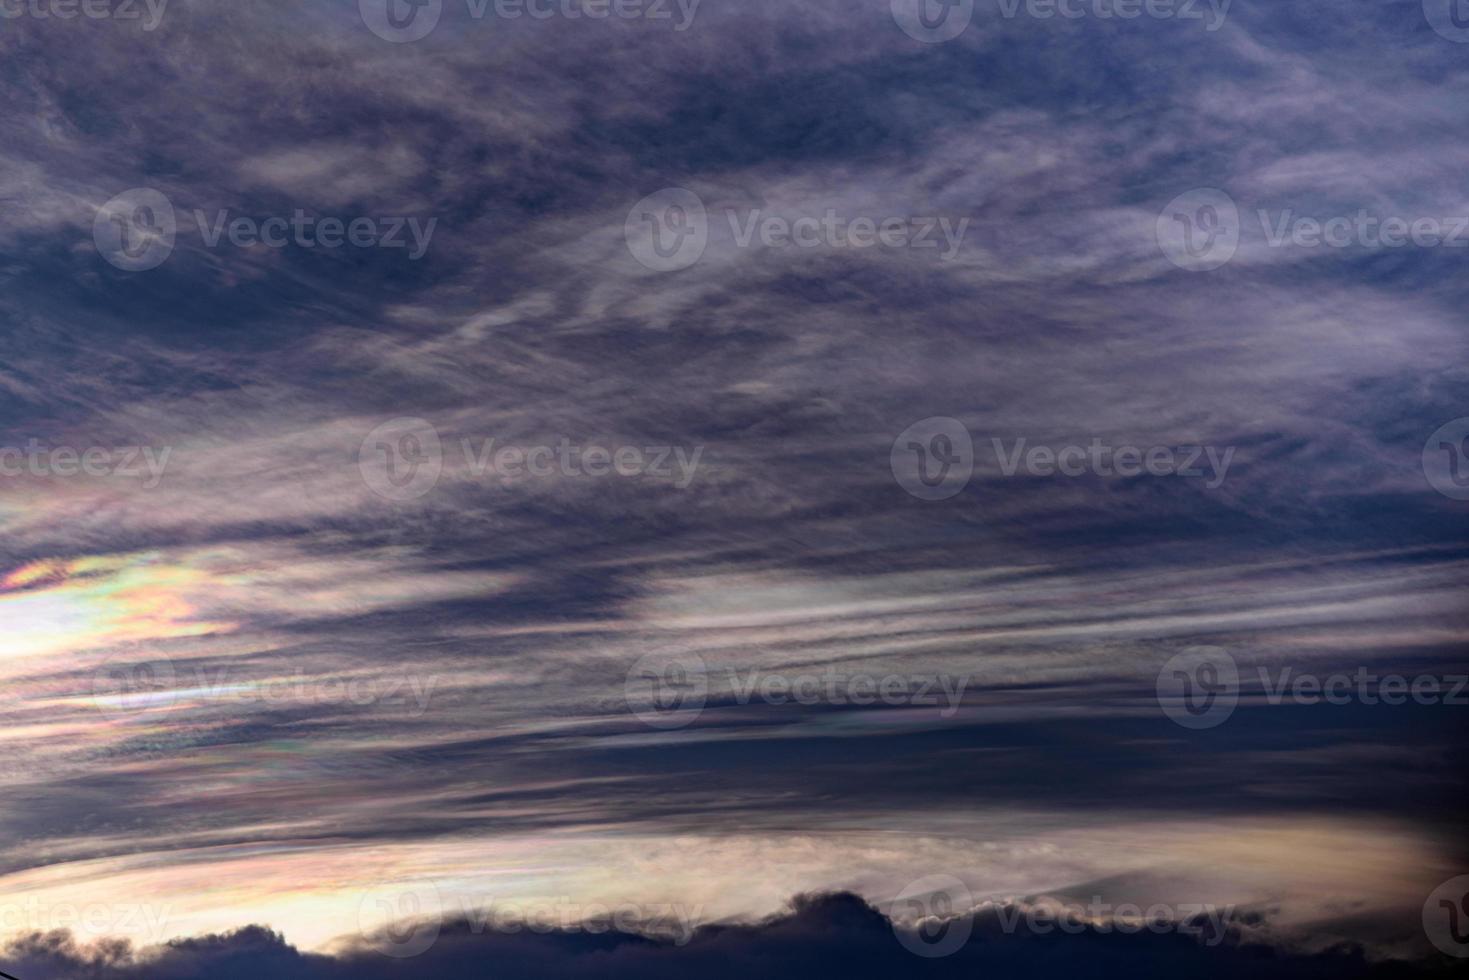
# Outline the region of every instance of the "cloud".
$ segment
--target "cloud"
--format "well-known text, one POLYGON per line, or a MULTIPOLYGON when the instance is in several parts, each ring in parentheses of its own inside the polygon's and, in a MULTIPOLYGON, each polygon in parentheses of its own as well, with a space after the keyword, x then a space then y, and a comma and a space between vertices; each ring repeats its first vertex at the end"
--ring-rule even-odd
POLYGON ((973 933, 952 955, 924 959, 904 946, 930 951, 934 926, 924 933, 891 922, 884 914, 850 893, 798 896, 787 911, 756 924, 703 926, 684 942, 607 929, 608 923, 591 921, 564 928, 499 919, 493 932, 474 922, 447 923, 429 950, 411 958, 391 958, 369 948, 330 956, 301 953, 272 932, 256 927, 135 951, 125 947, 80 948, 63 933, 25 937, 9 947, 7 966, 26 980, 105 980, 275 976, 288 980, 318 980, 432 975, 443 979, 491 974, 521 980, 545 977, 743 977, 753 971, 776 976, 821 974, 855 977, 888 977, 921 969, 932 976, 1026 975, 1042 962, 1049 973, 1094 977, 1178 974, 1218 977, 1406 978, 1444 975, 1435 967, 1403 961, 1374 962, 1352 943, 1309 955, 1262 942, 1258 916, 1230 920, 1225 941, 1216 945, 1193 934, 1179 934, 1180 922, 1154 922, 1155 928, 1118 928, 1115 922, 1078 923, 1064 932, 1052 925, 1042 934, 1006 929, 1007 915, 1025 906, 988 909, 949 924, 973 933))

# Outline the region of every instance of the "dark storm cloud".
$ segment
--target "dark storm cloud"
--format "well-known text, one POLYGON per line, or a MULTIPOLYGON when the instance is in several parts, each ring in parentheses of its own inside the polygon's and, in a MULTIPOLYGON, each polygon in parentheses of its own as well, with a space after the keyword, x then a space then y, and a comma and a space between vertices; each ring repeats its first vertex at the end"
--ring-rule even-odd
MULTIPOLYGON (((169 980, 207 976, 229 979, 268 975, 289 980, 431 976, 448 979, 489 975, 515 980, 545 977, 744 977, 754 973, 779 976, 812 975, 873 978, 915 974, 939 977, 1063 975, 1100 978, 1179 974, 1210 977, 1401 978, 1463 975, 1445 965, 1372 964, 1351 943, 1313 955, 1277 949, 1259 936, 1258 920, 1246 915, 1229 925, 1226 940, 1147 932, 1120 933, 1095 925, 1068 934, 1051 926, 1045 935, 1006 934, 1004 916, 988 910, 973 917, 971 938, 954 953, 940 958, 921 958, 899 943, 900 930, 920 949, 930 945, 854 895, 798 896, 790 911, 758 924, 703 927, 684 944, 623 932, 546 929, 517 924, 514 932, 484 932, 484 922, 446 924, 433 948, 419 956, 393 960, 369 949, 333 957, 298 952, 274 933, 255 927, 231 934, 176 942, 142 959, 121 948, 87 953, 70 944, 64 935, 36 936, 14 944, 9 963, 26 980, 69 980, 73 978, 169 980)), ((1209 927, 1200 920, 1200 936, 1209 927)))

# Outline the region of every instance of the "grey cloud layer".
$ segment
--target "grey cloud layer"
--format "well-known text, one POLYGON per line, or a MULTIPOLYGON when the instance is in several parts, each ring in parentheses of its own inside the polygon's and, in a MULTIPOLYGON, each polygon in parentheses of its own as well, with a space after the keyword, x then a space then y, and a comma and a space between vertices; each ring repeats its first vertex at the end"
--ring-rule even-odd
POLYGON ((1466 511, 1427 487, 1418 460, 1429 432, 1468 411, 1462 257, 1447 250, 1290 252, 1250 239, 1223 270, 1190 275, 1169 264, 1152 236, 1159 208, 1191 187, 1225 187, 1242 205, 1315 214, 1463 215, 1465 51, 1429 31, 1416 5, 1236 4, 1217 33, 1179 23, 1007 20, 984 4, 960 39, 921 46, 896 28, 884 3, 704 3, 688 32, 629 22, 445 22, 424 42, 393 46, 367 32, 353 3, 173 2, 156 32, 114 22, 6 22, 0 175, 0 445, 147 445, 172 451, 160 485, 31 478, 0 481, 0 574, 39 559, 147 553, 206 574, 193 610, 230 630, 142 642, 187 671, 233 664, 253 678, 397 667, 439 680, 426 714, 406 720, 376 706, 182 701, 151 737, 95 740, 84 695, 102 651, 26 667, 24 696, 0 710, 15 724, 78 721, 10 773, 0 867, 12 872, 56 860, 305 840, 329 832, 369 843, 607 823, 700 830, 708 816, 839 825, 852 810, 894 823, 938 800, 1125 811, 1145 791, 1171 812, 1384 813, 1439 833, 1465 786, 1439 756, 1457 729, 1430 711, 1419 735, 1398 714, 1300 717, 1261 709, 1219 739, 1133 752, 1134 740, 1184 737, 1148 714, 1146 684, 1178 646, 1213 641, 1268 663, 1401 663, 1440 673, 1463 666, 1466 511), (972 675, 964 714, 896 736, 896 745, 961 761, 1002 726, 1007 743, 1086 776, 1061 788, 1017 763, 958 780, 888 747, 860 777, 841 766, 848 743, 872 745, 885 713, 730 705, 727 693, 681 738, 641 728, 620 702, 626 667, 649 649, 692 650, 720 664, 972 675), (675 184, 737 213, 943 215, 971 222, 954 262, 915 250, 741 247, 720 236, 692 269, 656 274, 629 255, 622 228, 634 201, 675 184), (430 420, 446 440, 702 447, 700 467, 686 489, 649 479, 487 479, 452 461, 433 492, 405 504, 383 501, 362 481, 356 453, 373 427, 400 415, 430 420), (164 191, 180 212, 437 217, 423 261, 390 251, 211 248, 188 222, 161 268, 131 275, 107 266, 90 242, 95 208, 139 185, 164 191), (1224 482, 1005 476, 989 440, 1236 447, 1224 482), (953 500, 925 505, 900 490, 887 466, 893 438, 927 415, 960 418, 980 444, 974 480, 953 500), (1048 740, 1086 737, 1094 719, 1126 765, 1048 740), (288 737, 311 786, 268 768, 288 737), (240 782, 228 808, 195 787, 203 774, 240 782), (1364 776, 1361 748, 1398 752, 1364 776), (1402 786, 1398 801, 1363 789, 1369 778, 1402 786), (818 774, 779 765, 794 746, 818 774), (1203 747, 1217 766, 1203 777, 1189 753, 1203 747), (992 713, 1018 705, 1039 712, 1028 722, 992 713), (543 767, 567 782, 536 789, 543 767))

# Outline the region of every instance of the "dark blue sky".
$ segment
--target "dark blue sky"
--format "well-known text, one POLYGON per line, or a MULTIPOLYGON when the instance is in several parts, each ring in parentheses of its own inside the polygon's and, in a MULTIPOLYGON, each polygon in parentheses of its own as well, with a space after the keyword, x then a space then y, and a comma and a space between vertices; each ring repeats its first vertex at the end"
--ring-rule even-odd
MULTIPOLYGON (((689 923, 760 923, 799 893, 852 892, 903 925, 905 888, 942 872, 991 910, 1051 894, 1243 910, 1230 954, 1136 947, 1172 970, 1252 972, 1243 947, 1311 956, 1342 940, 1367 962, 1429 955, 1422 908, 1437 885, 1469 872, 1462 836, 1465 742, 1469 558, 1469 184, 1469 21, 1446 2, 1162 4, 1076 3, 897 0, 720 0, 581 6, 378 0, 130 2, 0 2, 0 609, 0 749, 0 939, 57 928, 148 943, 262 925, 302 950, 358 955, 393 915, 559 899, 689 910, 689 923), (1230 711, 1194 724, 1159 685, 1216 683, 1223 663, 1230 711), (1443 696, 1387 705, 1371 695, 1384 675, 1434 679, 1443 696), (1364 672, 1333 705, 1288 686, 1364 672), (80 927, 63 910, 101 903, 108 914, 80 927)), ((759 944, 838 909, 860 949, 874 920, 849 896, 711 943, 759 944)), ((31 945, 24 977, 69 976, 79 955, 31 945)), ((235 938, 253 956, 298 956, 255 931, 235 938)), ((547 939, 526 976, 573 954, 547 939)), ((330 976, 346 962, 309 959, 300 976, 330 976)))

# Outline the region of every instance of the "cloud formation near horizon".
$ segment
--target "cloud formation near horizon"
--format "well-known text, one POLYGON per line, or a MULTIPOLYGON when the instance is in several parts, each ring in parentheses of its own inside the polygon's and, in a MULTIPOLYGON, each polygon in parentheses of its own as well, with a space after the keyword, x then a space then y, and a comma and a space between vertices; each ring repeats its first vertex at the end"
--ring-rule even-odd
POLYGON ((97 980, 171 980, 207 976, 230 980, 268 975, 286 980, 324 980, 349 977, 364 979, 431 975, 446 980, 490 974, 510 980, 579 977, 684 978, 692 973, 717 980, 751 975, 821 975, 877 978, 910 972, 921 962, 933 977, 1064 975, 1099 978, 1181 974, 1222 978, 1376 978, 1390 980, 1451 974, 1403 963, 1374 965, 1351 943, 1314 953, 1277 948, 1260 938, 1249 920, 1231 923, 1221 944, 1172 931, 1119 930, 1105 923, 1019 936, 1006 930, 1004 915, 991 911, 950 921, 948 928, 962 927, 970 937, 955 954, 919 960, 908 947, 923 949, 927 940, 851 894, 797 896, 790 908, 757 924, 705 926, 681 942, 631 932, 521 926, 488 933, 467 922, 450 924, 432 949, 413 959, 384 957, 371 950, 346 951, 334 956, 300 952, 270 931, 255 926, 226 935, 176 941, 166 947, 136 952, 120 947, 84 952, 62 935, 27 937, 8 950, 28 980, 63 980, 83 976, 97 980))

